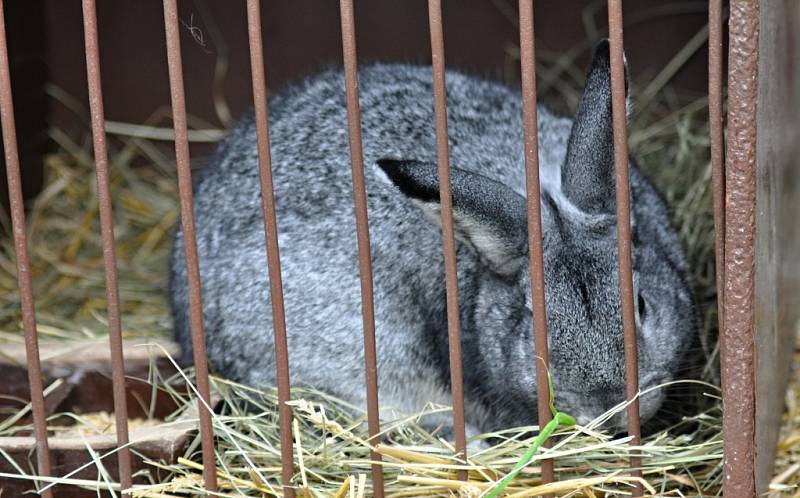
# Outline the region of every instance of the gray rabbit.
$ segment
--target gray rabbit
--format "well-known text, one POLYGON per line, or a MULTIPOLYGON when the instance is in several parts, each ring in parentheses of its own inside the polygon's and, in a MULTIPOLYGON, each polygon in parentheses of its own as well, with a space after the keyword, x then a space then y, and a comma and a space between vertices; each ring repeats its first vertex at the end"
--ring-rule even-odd
MULTIPOLYGON (((535 363, 528 258, 521 97, 519 90, 449 70, 447 76, 449 137, 457 250, 466 414, 471 433, 536 423, 535 363)), ((389 408, 413 414, 430 402, 451 404, 442 242, 430 67, 380 64, 363 67, 359 72, 365 166, 374 276, 380 404, 382 419, 393 416, 389 408)), ((360 406, 366 402, 359 277, 343 77, 342 71, 327 71, 274 95, 270 101, 270 125, 275 189, 292 383, 320 389, 360 406)), ((625 374, 618 283, 614 173, 608 43, 597 45, 575 119, 556 116, 540 104, 538 114, 542 218, 550 358, 556 405, 583 424, 624 400, 625 374)), ((244 117, 198 177, 195 198, 208 353, 212 367, 222 375, 253 386, 274 386, 276 377, 254 117, 244 117)), ((640 379, 642 389, 672 380, 697 336, 686 260, 660 196, 632 163, 631 168, 634 284, 636 292, 640 379)), ((178 230, 172 259, 170 293, 177 337, 188 356, 191 347, 182 233, 178 230)), ((651 419, 662 403, 665 394, 659 390, 641 398, 642 420, 651 419)), ((623 429, 626 419, 622 414, 609 422, 613 429, 623 429)), ((443 415, 427 424, 447 424, 450 417, 443 415)))

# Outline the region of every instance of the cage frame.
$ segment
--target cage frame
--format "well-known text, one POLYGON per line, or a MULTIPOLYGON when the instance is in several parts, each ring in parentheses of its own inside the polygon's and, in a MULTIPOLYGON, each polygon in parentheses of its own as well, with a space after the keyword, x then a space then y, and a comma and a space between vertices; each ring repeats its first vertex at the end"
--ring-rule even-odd
MULTIPOLYGON (((758 223, 765 204, 774 193, 764 186, 764 176, 788 163, 773 164, 761 151, 762 127, 772 119, 768 88, 768 70, 777 70, 763 50, 774 29, 786 32, 780 12, 799 12, 786 1, 767 6, 756 0, 730 0, 727 85, 725 75, 723 0, 709 0, 709 103, 713 201, 723 397, 724 465, 724 495, 741 498, 765 491, 777 433, 756 423, 779 409, 782 390, 769 395, 766 380, 786 385, 786 358, 771 366, 762 351, 774 354, 775 344, 789 344, 791 337, 786 326, 798 313, 778 318, 768 315, 758 301, 758 289, 770 288, 763 275, 769 268, 758 223), (726 119, 723 89, 728 88, 726 119)), ((205 486, 210 491, 217 490, 207 360, 205 353, 201 284, 196 245, 177 0, 164 0, 164 17, 180 191, 181 221, 186 237, 185 249, 190 285, 190 315, 197 381, 205 486)), ((86 61, 103 244, 118 445, 120 482, 124 490, 132 485, 124 385, 125 373, 107 156, 95 0, 82 0, 86 61)), ((246 1, 254 101, 257 117, 259 162, 276 351, 285 496, 292 497, 292 444, 288 362, 271 166, 262 35, 259 0, 246 1)), ((26 349, 39 474, 51 475, 33 294, 28 253, 3 6, 0 0, 0 109, 26 349)), ((622 1, 608 0, 608 16, 611 45, 618 238, 623 326, 625 333, 629 433, 635 446, 640 439, 636 344, 630 246, 627 139, 623 66, 622 1)), ((352 0, 340 0, 340 15, 362 298, 370 437, 379 434, 375 337, 368 217, 363 172, 354 9, 352 0)), ((536 130, 536 91, 533 13, 533 0, 519 0, 519 14, 530 259, 536 349, 544 359, 537 367, 540 422, 549 420, 549 400, 546 380, 547 346, 536 130)), ((428 0, 429 18, 447 291, 448 326, 457 453, 466 458, 455 251, 447 133, 444 40, 440 0, 428 0)), ((376 497, 384 496, 379 454, 373 454, 372 478, 376 497)), ((554 480, 552 460, 542 461, 543 482, 554 480)), ((786 157, 799 157, 782 142, 771 148, 786 157)), ((789 88, 777 88, 796 103, 800 97, 789 88)), ((636 475, 641 477, 639 456, 630 461, 636 475)), ((54 496, 51 485, 40 490, 44 497, 54 496)), ((796 282, 789 282, 790 289, 800 289, 796 282)), ((639 483, 634 495, 644 493, 639 483)), ((779 206, 794 202, 778 199, 779 206)), ((787 122, 797 129, 797 120, 787 122)))

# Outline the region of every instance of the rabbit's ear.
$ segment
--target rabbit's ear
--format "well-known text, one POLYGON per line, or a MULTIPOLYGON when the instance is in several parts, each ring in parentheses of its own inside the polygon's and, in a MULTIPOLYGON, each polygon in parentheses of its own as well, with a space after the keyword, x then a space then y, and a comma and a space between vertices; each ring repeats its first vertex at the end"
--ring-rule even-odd
MULTIPOLYGON (((583 211, 599 214, 613 214, 615 205, 614 148, 613 144, 612 99, 609 44, 607 39, 597 43, 588 72, 584 91, 580 101, 569 139, 566 157, 561 176, 563 192, 569 200, 583 211)), ((628 95, 628 74, 626 61, 625 72, 626 104, 628 95)))
MULTIPOLYGON (((484 176, 452 167, 451 174, 454 228, 457 237, 473 247, 489 268, 501 275, 512 275, 523 266, 527 255, 527 215, 525 199, 509 188, 484 176)), ((376 162, 394 185, 417 205, 437 224, 441 224, 441 213, 438 168, 435 163, 406 160, 382 159, 376 162)))

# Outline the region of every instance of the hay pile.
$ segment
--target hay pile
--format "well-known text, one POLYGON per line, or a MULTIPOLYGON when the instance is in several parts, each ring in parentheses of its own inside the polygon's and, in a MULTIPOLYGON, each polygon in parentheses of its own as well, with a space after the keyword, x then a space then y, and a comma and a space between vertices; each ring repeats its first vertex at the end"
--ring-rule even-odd
MULTIPOLYGON (((104 280, 90 139, 74 140, 59 130, 51 130, 59 150, 46 159, 48 182, 29 216, 31 258, 40 333, 43 337, 65 339, 106 336, 104 280)), ((548 455, 556 457, 557 483, 543 486, 539 480, 540 453, 506 491, 516 498, 550 492, 560 495, 599 496, 629 492, 633 482, 626 464, 631 450, 643 453, 647 495, 670 496, 706 496, 720 491, 722 446, 717 388, 707 382, 702 389, 712 402, 706 410, 646 439, 640 448, 629 448, 627 438, 615 439, 597 429, 602 418, 585 427, 560 430, 548 455)), ((631 123, 630 146, 641 167, 665 195, 686 248, 695 279, 702 332, 707 344, 707 366, 701 378, 713 383, 716 358, 716 329, 710 177, 706 99, 677 96, 668 88, 669 73, 652 78, 657 85, 644 86, 631 123)), ((112 182, 124 334, 128 337, 157 337, 167 335, 170 325, 164 293, 170 228, 177 220, 174 167, 169 150, 149 141, 131 138, 112 142, 112 182)), ((375 449, 383 455, 388 496, 480 496, 513 467, 530 443, 523 428, 495 435, 503 442, 471 456, 467 466, 457 464, 451 445, 417 426, 418 414, 385 427, 385 442, 375 449), (468 469, 470 482, 456 481, 455 470, 468 469)), ((370 461, 363 414, 322 393, 294 389, 296 485, 302 496, 370 496, 370 461)), ((220 486, 224 496, 282 496, 278 479, 280 461, 276 393, 259 391, 212 377, 212 392, 221 401, 214 418, 220 486)), ((133 496, 160 497, 202 494, 199 442, 196 438, 183 459, 173 465, 150 461, 149 465, 172 476, 157 483, 147 470, 140 475, 151 484, 135 487, 133 496)), ((12 243, 4 239, 0 253, 0 341, 22 341, 12 243)), ((540 56, 543 96, 556 92, 571 105, 576 100, 584 73, 568 57, 551 58, 540 56)), ((795 481, 800 440, 797 429, 799 393, 795 390, 779 463, 784 485, 795 481)), ((159 386, 173 395, 181 408, 167 419, 167 423, 195 405, 195 398, 177 386, 181 378, 159 379, 159 386)), ((71 481, 94 489, 120 489, 105 477, 97 482, 71 481)), ((31 428, 0 423, 0 436, 14 435, 31 428)), ((103 468, 102 454, 93 464, 103 468)), ((428 411, 450 408, 431 406, 428 411)), ((191 381, 192 371, 182 373, 191 381)))
MULTIPOLYGON (((78 142, 57 128, 49 133, 58 146, 58 151, 45 157, 46 185, 35 200, 27 218, 32 277, 36 302, 38 331, 42 339, 87 339, 107 336, 105 285, 96 187, 90 136, 85 136, 78 142)), ((121 147, 115 147, 111 158, 116 248, 124 332, 126 337, 155 337, 167 335, 171 325, 165 305, 165 259, 171 243, 171 229, 177 219, 177 189, 173 165, 167 159, 152 161, 152 144, 131 139, 121 147), (133 163, 146 161, 147 167, 132 167, 133 163)), ((0 244, 0 324, 0 341, 22 341, 20 330, 21 312, 17 285, 13 241, 4 235, 0 244)), ((0 222, 6 234, 11 234, 9 219, 0 210, 0 222)))
MULTIPOLYGON (((383 456, 388 496, 477 496, 489 489, 513 467, 532 441, 522 436, 527 427, 490 435, 503 439, 501 443, 470 456, 468 464, 460 464, 453 457, 454 449, 450 444, 423 430, 416 423, 421 413, 384 426, 385 441, 375 448, 383 456), (462 483, 456 479, 456 470, 465 468, 469 471, 470 480, 462 483)), ((371 497, 369 474, 371 467, 364 416, 342 402, 318 392, 297 389, 293 393, 296 479, 299 495, 317 497, 346 496, 348 492, 371 497)), ((277 400, 274 392, 262 392, 212 377, 212 389, 222 400, 214 419, 221 492, 251 496, 281 496, 279 480, 280 456, 278 435, 277 400)), ((557 457, 558 484, 542 485, 539 479, 538 455, 506 490, 512 496, 535 496, 545 492, 564 494, 575 492, 589 496, 628 491, 635 480, 628 475, 626 465, 632 448, 627 445, 628 438, 614 439, 596 429, 602 418, 585 427, 558 431, 556 444, 548 454, 557 457)), ((721 477, 720 461, 722 449, 718 408, 681 422, 675 433, 691 426, 690 431, 678 436, 663 433, 647 439, 639 449, 646 457, 644 467, 645 485, 650 495, 693 495, 718 489, 721 477)), ((186 457, 170 467, 153 461, 152 466, 172 472, 172 479, 134 488, 133 496, 167 496, 202 493, 198 440, 186 457)), ((448 407, 431 406, 426 412, 449 411, 448 407)), ((185 406, 191 406, 192 398, 182 399, 185 406)))
POLYGON ((776 495, 800 498, 800 446, 800 376, 797 372, 797 368, 800 368, 800 330, 798 330, 794 359, 795 375, 790 381, 790 385, 786 395, 786 402, 787 408, 785 413, 779 438, 774 476, 770 487, 776 495))

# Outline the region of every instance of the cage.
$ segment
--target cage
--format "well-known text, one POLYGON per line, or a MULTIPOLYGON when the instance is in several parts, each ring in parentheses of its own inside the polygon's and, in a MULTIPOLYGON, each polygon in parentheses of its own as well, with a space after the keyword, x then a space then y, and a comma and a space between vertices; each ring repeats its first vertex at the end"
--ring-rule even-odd
MULTIPOLYGON (((641 495, 794 493, 798 467, 790 458, 774 480, 773 465, 798 319, 800 277, 794 258, 800 239, 792 214, 799 200, 797 172, 798 28, 800 11, 793 2, 717 1, 704 2, 642 1, 622 1, 537 4, 528 1, 442 2, 237 2, 71 2, 6 0, 0 24, 0 87, 9 212, 4 251, 3 372, 12 387, 3 397, 13 400, 0 427, 0 487, 12 494, 36 488, 45 496, 113 495, 168 496, 218 491, 273 496, 423 496, 488 496, 521 470, 505 491, 512 496, 631 493, 641 495), (526 98, 527 172, 537 171, 534 107, 537 95, 573 108, 577 99, 575 70, 588 62, 590 40, 610 34, 617 115, 624 106, 621 73, 623 26, 634 86, 643 82, 628 133, 623 115, 615 121, 615 147, 650 159, 664 154, 684 166, 663 174, 662 185, 685 183, 669 200, 684 239, 702 239, 690 259, 706 288, 699 293, 712 375, 718 322, 722 415, 689 417, 698 441, 679 433, 659 447, 659 438, 642 441, 638 420, 635 352, 628 360, 629 437, 588 439, 564 446, 576 433, 563 432, 524 466, 514 467, 532 441, 514 433, 492 457, 474 458, 466 448, 460 366, 455 246, 449 200, 444 63, 520 85, 526 98), (355 209, 358 228, 369 398, 366 433, 346 425, 341 403, 317 393, 289 390, 289 378, 280 375, 277 391, 263 394, 209 375, 202 347, 201 283, 191 242, 187 243, 196 357, 193 375, 174 368, 162 295, 146 296, 164 283, 158 273, 174 222, 192 232, 191 166, 200 166, 233 118, 253 103, 259 117, 259 144, 268 250, 263 263, 276 283, 280 270, 270 170, 266 93, 325 64, 345 67, 355 209), (358 64, 373 60, 408 60, 432 65, 445 252, 456 442, 453 448, 410 425, 391 426, 398 435, 379 445, 375 365, 368 227, 361 149, 358 64), (234 420, 258 423, 239 409, 242 398, 271 414, 269 422, 249 435, 234 420), (102 444, 79 432, 64 445, 64 418, 95 426, 102 444), (132 335, 162 344, 144 355, 132 335), (665 129, 672 131, 652 149, 638 146, 665 129), (134 421, 143 415, 167 421, 155 428, 134 421), (686 469, 707 462, 701 483, 686 469), (330 443, 340 456, 320 467, 330 443), (110 340, 110 354, 96 355, 98 342, 110 340), (115 414, 96 421, 88 413, 102 410, 115 414), (658 450, 685 444, 684 453, 658 450), (31 199, 26 223, 23 196, 31 199), (157 175, 149 163, 166 164, 157 175), (76 131, 91 129, 91 142, 76 131)), ((537 176, 529 176, 529 228, 532 281, 543 285, 537 176)), ((631 227, 619 224, 622 307, 629 352, 636 344, 625 242, 631 227)), ((626 219, 627 159, 617 155, 618 219, 626 219)), ((538 365, 540 426, 550 420, 545 365, 538 365)), ((546 321, 534 324, 538 350, 546 351, 546 321)), ((273 309, 276 338, 286 334, 279 306, 273 309)), ((533 289, 534 306, 544 306, 542 285, 533 289)), ((280 286, 271 288, 273 303, 280 302, 280 286)))

